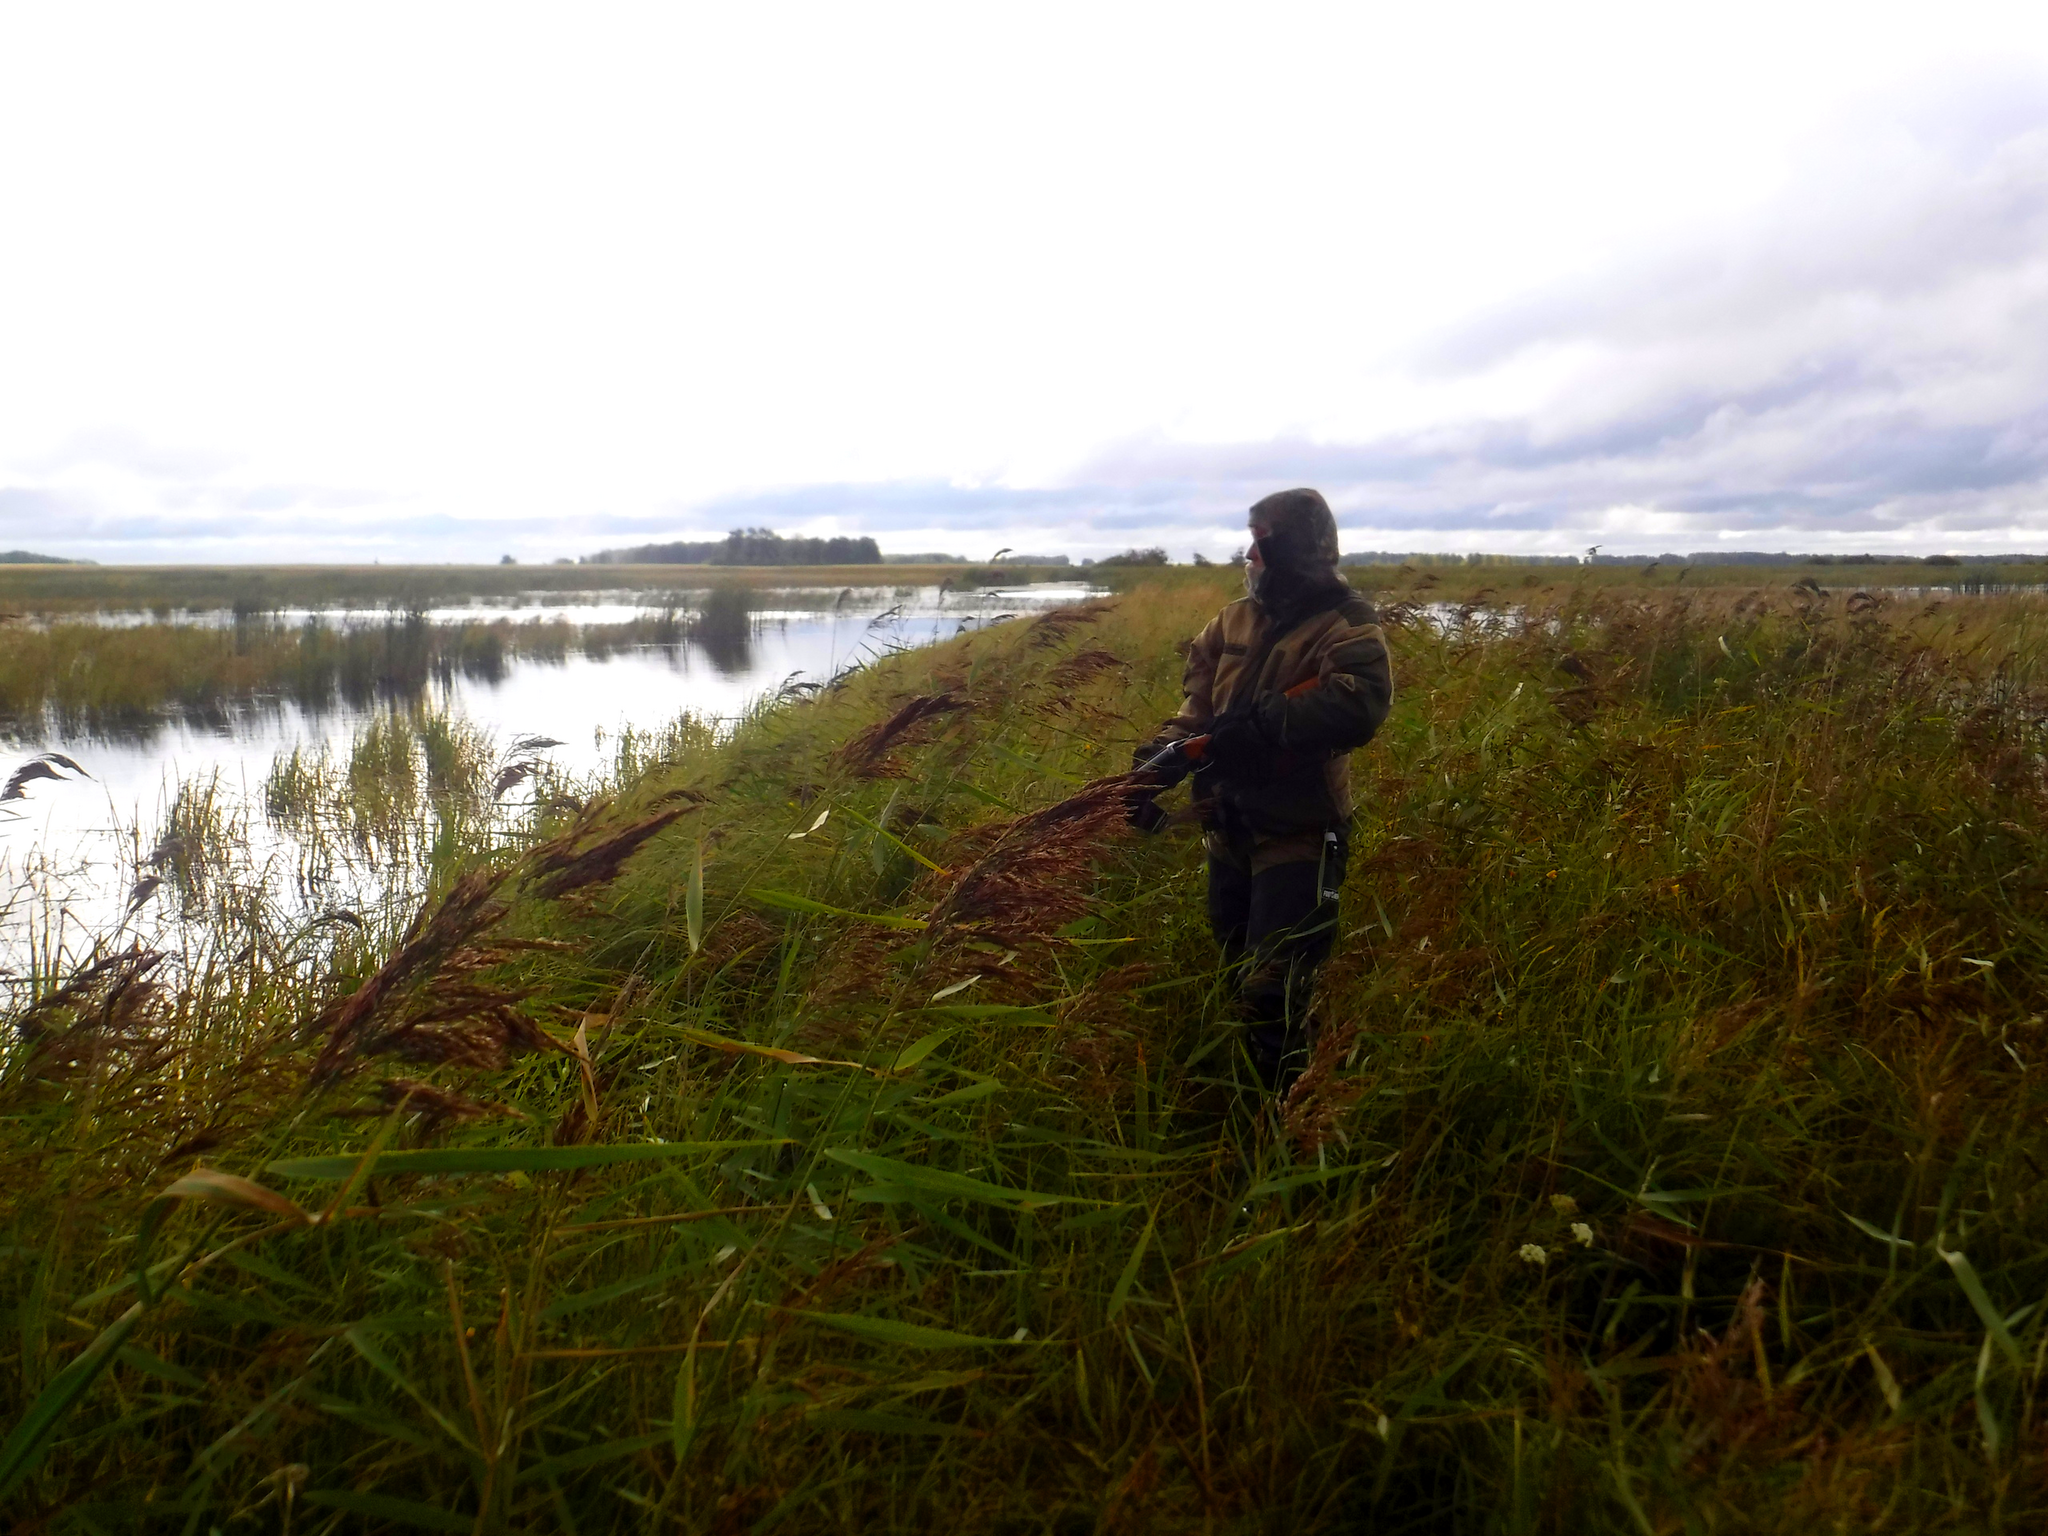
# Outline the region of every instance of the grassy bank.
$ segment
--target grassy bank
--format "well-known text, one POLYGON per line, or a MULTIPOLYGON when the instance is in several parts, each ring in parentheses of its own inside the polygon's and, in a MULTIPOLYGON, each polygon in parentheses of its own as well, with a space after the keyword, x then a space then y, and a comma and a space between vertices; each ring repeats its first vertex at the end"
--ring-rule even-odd
POLYGON ((1229 573, 1169 572, 1100 605, 959 637, 716 737, 684 728, 609 802, 451 844, 412 932, 347 932, 315 958, 232 944, 154 993, 147 957, 117 960, 27 1009, 0 1083, 5 1399, 4 1495, 26 1529, 556 1530, 2030 1530, 2042 1516, 2048 1249, 2032 1209, 2048 1145, 2043 1115, 2043 606, 2021 598, 1949 603, 1552 581, 1516 598, 1525 613, 1436 630, 1395 590, 1396 713, 1358 762, 1362 807, 1318 1066, 1282 1107, 1245 1092, 1205 927, 1193 829, 1138 841, 1094 781, 1175 704, 1179 642, 1229 593, 1229 573))

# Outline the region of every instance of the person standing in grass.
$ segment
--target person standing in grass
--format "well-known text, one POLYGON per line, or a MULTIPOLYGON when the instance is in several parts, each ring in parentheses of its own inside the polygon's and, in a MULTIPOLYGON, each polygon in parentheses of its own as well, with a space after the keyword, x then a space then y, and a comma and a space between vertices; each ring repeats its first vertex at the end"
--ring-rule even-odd
MULTIPOLYGON (((1306 1065, 1314 1034, 1309 1009, 1315 973, 1334 947, 1352 810, 1347 754, 1370 741, 1390 709, 1392 685, 1388 653, 1374 607, 1339 574, 1336 520, 1322 495, 1310 488, 1270 494, 1250 508, 1245 597, 1226 606, 1194 640, 1186 660, 1183 706, 1135 756, 1142 765, 1173 744, 1204 737, 1192 797, 1206 836, 1209 920, 1227 963, 1238 972, 1237 1003, 1251 1065, 1267 1088, 1283 1092, 1306 1065)), ((1148 795, 1138 795, 1130 805, 1132 824, 1153 831, 1165 821, 1148 795)))

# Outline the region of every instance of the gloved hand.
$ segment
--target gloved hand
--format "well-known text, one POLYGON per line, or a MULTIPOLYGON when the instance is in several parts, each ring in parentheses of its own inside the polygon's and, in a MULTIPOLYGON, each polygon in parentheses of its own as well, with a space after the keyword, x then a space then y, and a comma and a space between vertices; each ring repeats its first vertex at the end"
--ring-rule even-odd
MULTIPOLYGON (((1126 795, 1124 811, 1127 823, 1138 831, 1149 834, 1157 832, 1167 821, 1167 814, 1156 805, 1157 790, 1130 790, 1126 795)), ((1132 769, 1133 773, 1146 771, 1167 743, 1158 739, 1137 746, 1132 755, 1132 769)))
POLYGON ((1272 759, 1274 748, 1260 720, 1257 709, 1231 709, 1215 720, 1210 729, 1204 758, 1225 778, 1242 780, 1253 776, 1272 759))
POLYGON ((1149 793, 1133 792, 1127 796, 1124 809, 1126 822, 1134 829, 1142 833, 1151 834, 1158 832, 1168 821, 1168 814, 1158 806, 1153 795, 1149 793))

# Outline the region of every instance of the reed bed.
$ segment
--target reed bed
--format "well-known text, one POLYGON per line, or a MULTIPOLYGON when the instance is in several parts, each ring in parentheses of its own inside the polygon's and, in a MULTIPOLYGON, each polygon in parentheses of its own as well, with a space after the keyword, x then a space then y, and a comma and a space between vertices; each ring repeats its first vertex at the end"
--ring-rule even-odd
MULTIPOLYGON (((24 614, 106 611, 155 611, 167 618, 176 610, 266 612, 290 608, 389 607, 402 611, 469 599, 546 600, 624 592, 663 594, 736 585, 756 592, 851 587, 864 589, 962 584, 960 565, 900 565, 719 567, 668 565, 206 566, 0 566, 0 611, 24 614)), ((1001 567, 1005 583, 1080 575, 1076 569, 1001 567)))
POLYGON ((103 955, 19 1005, 2 1074, 1 1497, 30 1530, 1804 1531, 2037 1529, 2045 1508, 2048 1243, 2034 1207, 2048 1144, 2043 928, 2048 607, 2019 597, 1939 604, 1836 592, 1575 587, 1433 623, 1399 590, 1386 605, 1399 697, 1383 737, 1359 757, 1362 807, 1315 1067, 1283 1104, 1249 1089, 1202 916, 1198 842, 1185 824, 1147 842, 1122 829, 1115 774, 1175 698, 1180 642, 1228 592, 1224 577, 1171 573, 1102 604, 973 633, 761 709, 728 736, 683 726, 636 745, 608 796, 466 842, 438 864, 406 929, 345 938, 313 965, 233 953, 170 987, 144 953, 103 955))
MULTIPOLYGON (((1701 595, 1732 600, 1752 590, 1802 590, 1846 599, 1858 591, 1921 598, 2038 595, 2048 591, 2048 559, 2024 558, 2002 563, 1960 564, 1811 557, 1778 565, 1671 564, 1650 560, 1592 566, 1533 565, 1504 558, 1472 563, 1362 566, 1347 571, 1354 583, 1428 601, 1509 606, 1533 602, 1542 607, 1570 601, 1573 595, 1701 595)), ((1100 573, 1109 585, 1142 577, 1110 567, 1100 573)))
POLYGON ((286 700, 312 712, 420 699, 432 685, 461 677, 496 682, 517 662, 559 663, 575 654, 603 657, 629 650, 699 644, 720 668, 744 669, 753 630, 746 593, 738 592, 707 605, 712 621, 670 610, 619 623, 578 625, 560 620, 434 622, 419 613, 397 614, 380 623, 336 627, 316 620, 288 625, 259 615, 220 627, 154 623, 125 627, 63 622, 0 632, 0 716, 27 735, 143 730, 170 714, 198 715, 286 700))

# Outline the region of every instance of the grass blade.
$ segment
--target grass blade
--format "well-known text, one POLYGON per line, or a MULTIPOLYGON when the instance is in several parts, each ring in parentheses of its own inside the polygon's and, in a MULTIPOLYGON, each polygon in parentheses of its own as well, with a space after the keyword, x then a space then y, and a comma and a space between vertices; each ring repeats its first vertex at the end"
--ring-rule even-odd
POLYGON ((1072 1198, 994 1184, 986 1181, 887 1158, 840 1149, 830 1149, 825 1155, 876 1179, 880 1185, 949 1197, 968 1199, 1029 1210, 1067 1201, 1072 1198))
POLYGON ((678 1271, 672 1268, 635 1275, 603 1287, 558 1298, 540 1310, 537 1316, 540 1321, 551 1321, 605 1304, 612 1301, 673 1279, 678 1271))
POLYGON ((978 1432, 963 1426, 915 1417, 862 1410, 819 1409, 805 1415, 804 1422, 809 1425, 830 1429, 866 1433, 945 1437, 974 1437, 978 1432))
POLYGON ((1122 1311, 1152 1238, 1156 1221, 1156 1211, 1149 1214, 1147 1223, 1113 1287, 1107 1309, 1107 1316, 1114 1318, 1122 1311))
POLYGON ((362 1325, 345 1330, 342 1336, 363 1359, 418 1404, 453 1443, 481 1459, 481 1453, 460 1428, 429 1400, 383 1351, 373 1336, 362 1325))
POLYGON ((1003 1091, 1004 1086, 999 1080, 989 1079, 947 1093, 925 1103, 923 1107, 928 1110, 944 1107, 957 1107, 989 1097, 1003 1091))
POLYGON ((1886 1231, 1867 1221, 1847 1212, 1842 1212, 1846 1219, 1860 1231, 1869 1236, 1896 1248, 1913 1249, 1916 1245, 1913 1241, 1904 1239, 1886 1231))
MULTIPOLYGON (((557 1147, 494 1148, 434 1148, 376 1153, 371 1171, 375 1175, 472 1173, 491 1174, 573 1171, 626 1163, 654 1161, 733 1150, 786 1144, 784 1138, 557 1147)), ((267 1170, 285 1178, 316 1180, 346 1179, 366 1160, 358 1155, 281 1159, 267 1165, 267 1170)))
POLYGON ((790 892, 768 888, 754 887, 747 893, 762 905, 802 914, 832 916, 907 931, 924 931, 928 926, 927 921, 888 914, 862 912, 830 905, 790 892))
MULTIPOLYGON (((331 1222, 349 1207, 356 1194, 369 1180, 383 1148, 397 1128, 406 1103, 402 1100, 384 1120, 365 1152, 352 1160, 346 1170, 337 1175, 343 1183, 322 1214, 322 1221, 331 1222)), ((273 1166, 270 1171, 279 1171, 273 1166)))
POLYGON ((818 1058, 804 1053, 727 1038, 707 1031, 685 1028, 679 1033, 691 1042, 730 1054, 752 1055, 787 1065, 824 1065, 846 1067, 881 1075, 877 1070, 862 1063, 841 1059, 818 1058))
POLYGON ((994 1021, 1030 1027, 1052 1027, 1058 1022, 1044 1007, 996 1004, 931 1004, 917 1011, 966 1020, 994 1021))
POLYGON ((313 1218, 289 1198, 240 1176, 209 1169, 199 1169, 176 1180, 163 1191, 163 1198, 197 1199, 255 1210, 309 1224, 313 1218))
POLYGON ((2004 1319, 1990 1299, 1973 1267, 1962 1252, 1944 1250, 1937 1241, 1936 1251, 1949 1266, 1972 1306, 1984 1323, 1988 1333, 2015 1368, 2022 1364, 2021 1352, 2004 1319))
POLYGON ((847 815, 882 838, 916 862, 932 872, 943 875, 947 873, 945 869, 889 831, 884 827, 868 819, 850 807, 841 807, 847 815))
POLYGON ((686 936, 691 954, 699 953, 703 935, 704 873, 705 847, 701 837, 696 848, 686 889, 685 906, 686 936))
POLYGON ((148 1350, 136 1345, 125 1345, 116 1350, 116 1358, 120 1363, 145 1374, 153 1376, 189 1390, 203 1390, 207 1384, 205 1379, 190 1371, 164 1360, 148 1350))
POLYGON ((922 1060, 954 1033, 950 1028, 930 1033, 903 1049, 892 1064, 891 1070, 898 1073, 906 1072, 922 1060))
POLYGON ((145 1313, 145 1303, 137 1302, 106 1328, 46 1387, 0 1447, 0 1499, 6 1498, 39 1462, 49 1437, 59 1421, 111 1361, 145 1313))
POLYGON ((475 1529, 475 1520, 429 1505, 381 1494, 336 1490, 313 1490, 300 1495, 300 1501, 312 1507, 337 1510, 427 1530, 470 1534, 475 1529))
POLYGON ((536 1478, 577 1470, 634 1455, 670 1440, 670 1432, 664 1431, 617 1439, 536 1461, 520 1469, 514 1479, 515 1484, 536 1478))
POLYGON ((878 1343, 918 1349, 1012 1347, 1020 1341, 972 1335, 890 1319, 861 1315, 839 1314, 786 1309, 791 1314, 878 1343))

